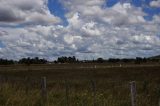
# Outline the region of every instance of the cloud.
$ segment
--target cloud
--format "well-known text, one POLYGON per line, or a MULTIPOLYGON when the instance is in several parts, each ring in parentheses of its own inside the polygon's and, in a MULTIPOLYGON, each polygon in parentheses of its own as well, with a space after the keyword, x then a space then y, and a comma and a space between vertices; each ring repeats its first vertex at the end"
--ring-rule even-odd
POLYGON ((150 2, 150 6, 153 7, 159 8, 160 6, 160 0, 154 0, 150 2))
POLYGON ((12 3, 9 2, 9 0, 2 0, 0 5, 5 4, 5 6, 0 6, 0 10, 7 18, 4 20, 3 16, 4 15, 0 16, 1 23, 10 24, 10 23, 19 24, 23 23, 30 24, 22 27, 0 27, 0 39, 5 47, 0 49, 0 57, 5 58, 19 59, 19 58, 31 56, 32 57, 38 56, 44 58, 50 59, 54 59, 60 56, 67 56, 74 55, 79 58, 84 59, 91 59, 99 57, 105 58, 116 57, 128 57, 145 56, 149 56, 160 52, 160 42, 159 31, 160 27, 159 25, 160 19, 158 14, 153 16, 153 20, 149 21, 145 20, 144 17, 146 14, 141 7, 135 7, 128 3, 118 3, 111 7, 104 7, 105 0, 60 0, 60 2, 66 10, 65 17, 68 22, 68 26, 60 25, 60 18, 55 16, 49 12, 48 8, 46 5, 47 1, 43 0, 18 0, 20 2, 15 2, 16 0, 12 3), (9 7, 13 7, 11 11, 9 7), (5 11, 10 11, 6 13, 3 13, 5 11))
POLYGON ((89 23, 85 23, 87 24, 83 25, 81 30, 83 30, 81 31, 85 33, 85 35, 95 36, 93 35, 97 36, 100 36, 101 34, 101 33, 98 29, 97 27, 96 29, 96 23, 95 22, 91 22, 89 23))
POLYGON ((61 1, 66 8, 67 8, 69 12, 65 15, 69 18, 75 13, 78 12, 78 17, 86 21, 101 21, 108 24, 118 25, 131 24, 144 23, 145 21, 145 19, 143 18, 146 14, 140 9, 142 8, 135 7, 133 6, 129 3, 123 3, 125 4, 118 3, 112 7, 110 9, 109 7, 103 8, 102 9, 103 4, 104 6, 105 0, 86 0, 88 1, 84 0, 79 1, 77 0, 71 0, 67 1, 65 0, 61 0, 61 1))
POLYGON ((0 3, 0 24, 18 24, 22 23, 29 24, 53 24, 58 23, 60 22, 60 18, 53 15, 49 12, 47 5, 47 1, 45 0, 1 0, 0 3))

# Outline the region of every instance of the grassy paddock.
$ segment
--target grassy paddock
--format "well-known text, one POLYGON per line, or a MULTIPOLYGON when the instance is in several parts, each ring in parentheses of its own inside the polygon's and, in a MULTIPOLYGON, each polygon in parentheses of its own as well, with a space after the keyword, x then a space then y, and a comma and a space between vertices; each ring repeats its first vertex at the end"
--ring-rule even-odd
POLYGON ((160 65, 123 65, 120 68, 119 65, 97 64, 60 64, 58 65, 33 65, 29 66, 23 65, 0 66, 0 106, 42 106, 46 105, 47 106, 131 106, 130 89, 129 81, 136 81, 137 91, 136 102, 137 106, 157 106, 160 98, 160 65), (46 76, 47 80, 47 97, 45 101, 43 100, 41 92, 41 77, 46 76))

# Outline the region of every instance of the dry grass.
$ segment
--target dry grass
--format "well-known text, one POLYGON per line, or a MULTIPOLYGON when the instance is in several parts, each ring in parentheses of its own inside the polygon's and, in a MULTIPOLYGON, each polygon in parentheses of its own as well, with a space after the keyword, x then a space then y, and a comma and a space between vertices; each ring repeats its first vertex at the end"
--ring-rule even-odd
POLYGON ((135 80, 137 85, 137 106, 158 106, 158 102, 160 97, 160 66, 144 66, 114 67, 110 67, 106 64, 96 64, 96 68, 92 68, 95 64, 64 64, 59 65, 33 65, 29 67, 24 65, 8 66, 0 66, 0 76, 1 74, 0 81, 0 106, 44 106, 41 96, 41 92, 40 88, 41 77, 46 76, 47 78, 47 100, 45 104, 47 106, 94 106, 92 105, 101 106, 131 106, 130 99, 130 87, 129 82, 135 80), (93 90, 93 84, 94 83, 95 87, 93 90), (68 89, 66 94, 66 88, 68 89))

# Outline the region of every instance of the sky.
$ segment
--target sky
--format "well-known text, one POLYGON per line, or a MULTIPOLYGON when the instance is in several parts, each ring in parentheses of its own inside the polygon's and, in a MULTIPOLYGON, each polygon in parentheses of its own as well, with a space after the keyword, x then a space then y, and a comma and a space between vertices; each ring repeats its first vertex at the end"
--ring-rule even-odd
POLYGON ((156 55, 160 55, 160 0, 0 0, 0 58, 14 59, 18 59, 26 57, 36 57, 45 58, 49 60, 53 60, 61 56, 75 56, 80 59, 95 59, 99 57, 107 59, 108 58, 124 58, 147 57, 156 55))

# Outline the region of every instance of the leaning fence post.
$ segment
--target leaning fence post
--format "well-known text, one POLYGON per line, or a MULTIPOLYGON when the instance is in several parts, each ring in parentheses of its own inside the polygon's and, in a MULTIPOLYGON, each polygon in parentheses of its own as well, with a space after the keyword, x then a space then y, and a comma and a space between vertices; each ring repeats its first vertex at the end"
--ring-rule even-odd
POLYGON ((44 105, 45 104, 47 100, 47 90, 46 81, 46 77, 42 77, 41 80, 41 92, 44 105))
POLYGON ((132 106, 136 106, 136 85, 135 81, 131 81, 133 82, 130 82, 130 85, 131 89, 130 87, 131 91, 131 102, 132 106))

